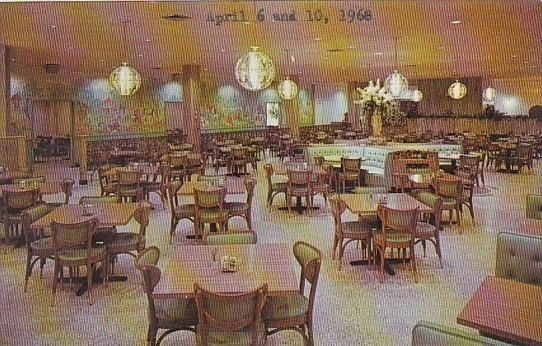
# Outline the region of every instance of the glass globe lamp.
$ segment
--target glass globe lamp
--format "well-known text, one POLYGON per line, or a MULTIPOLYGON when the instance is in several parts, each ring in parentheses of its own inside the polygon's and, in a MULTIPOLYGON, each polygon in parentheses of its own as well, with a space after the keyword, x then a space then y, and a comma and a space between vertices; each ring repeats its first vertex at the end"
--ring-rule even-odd
POLYGON ((288 100, 292 99, 296 96, 298 92, 298 88, 297 84, 293 81, 286 77, 286 79, 280 82, 277 88, 279 94, 282 99, 288 100))
POLYGON ((258 91, 267 88, 274 80, 276 71, 272 60, 265 54, 259 51, 259 47, 251 47, 251 51, 240 58, 237 62, 235 68, 235 78, 243 88, 253 91, 258 91))
POLYGON ((137 92, 140 88, 142 81, 141 77, 137 70, 131 67, 124 61, 121 66, 112 71, 109 77, 109 81, 112 87, 122 96, 128 96, 132 95, 137 92))
POLYGON ((411 100, 415 102, 420 102, 423 98, 423 93, 419 90, 414 90, 412 94, 411 100))
POLYGON ((384 87, 386 88, 393 98, 399 98, 402 93, 408 88, 408 80, 401 74, 396 69, 393 73, 388 76, 384 82, 384 87))
POLYGON ((448 91, 448 96, 452 98, 452 99, 459 100, 465 97, 467 93, 467 89, 466 85, 457 80, 449 86, 448 91))
POLYGON ((485 101, 489 101, 491 102, 495 101, 496 97, 496 91, 494 88, 490 87, 487 88, 483 90, 483 98, 485 101))

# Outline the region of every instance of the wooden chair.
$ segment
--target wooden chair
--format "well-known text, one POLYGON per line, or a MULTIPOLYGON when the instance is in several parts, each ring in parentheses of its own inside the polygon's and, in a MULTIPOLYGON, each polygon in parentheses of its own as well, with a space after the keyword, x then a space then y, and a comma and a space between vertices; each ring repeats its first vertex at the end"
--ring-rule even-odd
POLYGON ((108 172, 112 169, 118 167, 114 165, 109 164, 105 164, 98 167, 97 172, 98 172, 98 176, 100 187, 100 196, 108 196, 116 193, 117 189, 116 185, 117 181, 116 179, 116 175, 106 174, 108 172))
POLYGON ((302 335, 306 344, 310 345, 314 345, 313 327, 313 316, 314 304, 319 277, 322 258, 320 250, 305 242, 298 241, 294 244, 293 249, 294 255, 301 267, 300 287, 299 294, 294 295, 269 297, 263 311, 263 318, 267 332, 268 336, 284 330, 294 330, 302 335), (305 297, 305 281, 310 284, 309 296, 305 297))
POLYGON ((440 178, 435 176, 434 182, 434 186, 436 194, 441 197, 442 203, 442 211, 449 210, 449 215, 450 225, 452 222, 453 217, 453 213, 455 210, 458 224, 460 224, 460 215, 462 199, 463 189, 463 184, 460 178, 454 179, 450 179, 450 177, 440 178))
POLYGON ((92 290, 93 272, 97 263, 101 262, 103 269, 103 281, 107 288, 108 270, 108 261, 106 247, 103 245, 93 244, 92 237, 96 229, 98 220, 94 218, 83 222, 71 224, 67 224, 55 222, 51 223, 55 265, 52 290, 53 297, 51 306, 54 306, 55 302, 58 277, 62 282, 63 278, 64 267, 73 268, 86 267, 87 281, 88 304, 92 306, 92 290))
POLYGON ((31 228, 31 224, 54 210, 57 206, 41 203, 27 209, 22 213, 23 229, 25 239, 27 254, 25 277, 24 292, 27 292, 28 281, 31 275, 33 267, 38 260, 40 261, 40 280, 43 276, 43 268, 47 259, 53 259, 54 250, 52 238, 43 236, 43 230, 35 230, 31 228))
POLYGON ((463 212, 463 206, 466 206, 469 210, 471 218, 474 220, 474 213, 473 200, 475 180, 475 175, 470 170, 466 170, 459 169, 456 173, 457 176, 461 178, 462 183, 463 187, 461 195, 460 211, 463 212))
POLYGON ((426 255, 426 241, 430 241, 435 246, 435 250, 439 259, 440 267, 443 268, 441 244, 440 243, 440 222, 442 211, 442 201, 440 197, 430 192, 424 191, 419 191, 416 197, 419 201, 427 205, 433 209, 428 218, 426 214, 425 220, 417 223, 414 235, 414 240, 415 244, 421 243, 424 251, 424 258, 426 255), (432 218, 432 223, 430 222, 432 218))
POLYGON ((197 344, 204 346, 213 344, 238 345, 263 345, 265 337, 265 329, 262 319, 262 312, 267 294, 267 284, 263 284, 251 292, 236 294, 219 294, 204 289, 196 283, 194 286, 195 296, 198 314, 197 337, 197 344))
POLYGON ((287 182, 281 183, 272 183, 272 177, 274 173, 274 167, 270 164, 265 164, 264 168, 266 172, 266 177, 268 186, 267 201, 267 205, 271 207, 274 197, 282 192, 286 195, 288 184, 287 182))
POLYGON ((250 231, 248 232, 240 232, 221 234, 209 234, 205 236, 204 241, 204 245, 223 245, 246 244, 257 244, 257 236, 255 232, 250 231))
POLYGON ((288 168, 287 171, 288 179, 288 183, 286 193, 286 202, 289 213, 291 209, 291 198, 294 197, 298 198, 305 197, 306 203, 308 205, 309 211, 312 207, 312 192, 311 188, 312 176, 312 170, 302 170, 288 168))
POLYGON ((460 160, 458 167, 458 169, 469 170, 474 176, 476 183, 477 186, 480 186, 479 182, 480 178, 480 167, 479 169, 481 158, 478 156, 464 155, 460 155, 460 160))
POLYGON ((327 197, 331 192, 331 186, 330 181, 328 178, 328 174, 327 172, 323 174, 313 174, 313 179, 311 183, 311 200, 312 198, 311 204, 313 204, 313 199, 317 194, 321 194, 324 198, 325 204, 327 204, 327 197))
POLYGON ((228 212, 228 223, 231 218, 236 217, 241 217, 245 219, 249 230, 253 232, 252 223, 252 203, 256 181, 255 179, 251 178, 244 178, 244 184, 247 191, 247 197, 246 202, 225 202, 224 207, 228 212))
POLYGON ((197 237, 203 237, 205 232, 204 224, 218 224, 219 232, 221 233, 225 231, 228 218, 228 211, 224 207, 226 189, 218 187, 216 188, 203 188, 196 186, 194 190, 195 210, 195 231, 197 237))
POLYGON ((117 198, 119 202, 125 201, 129 199, 133 202, 138 202, 142 200, 143 195, 143 191, 141 183, 141 178, 142 174, 140 170, 136 169, 117 169, 116 175, 117 179, 116 188, 116 192, 117 198))
POLYGON ((151 182, 145 182, 145 191, 147 200, 149 201, 150 193, 154 193, 159 196, 163 207, 166 203, 167 191, 167 185, 171 180, 171 167, 167 164, 161 164, 158 168, 153 177, 151 182))
POLYGON ((342 260, 345 248, 350 243, 354 241, 362 241, 366 250, 366 258, 370 257, 370 253, 371 230, 367 224, 359 221, 343 222, 342 219, 342 215, 346 209, 346 204, 338 195, 334 195, 330 199, 332 214, 334 222, 334 228, 333 253, 332 257, 334 260, 337 247, 339 247, 339 271, 341 270, 342 260))
POLYGON ((194 220, 196 215, 195 204, 189 203, 180 204, 179 199, 177 194, 183 183, 180 181, 172 181, 168 187, 168 196, 171 215, 170 222, 170 238, 169 242, 172 243, 175 232, 176 227, 179 221, 186 219, 191 220, 194 224, 194 220))
POLYGON ((247 152, 246 148, 242 147, 234 147, 235 148, 232 148, 231 156, 230 160, 231 159, 233 171, 234 174, 242 174, 240 173, 246 174, 247 172, 247 166, 248 162, 247 157, 247 152))
POLYGON ((6 238, 9 240, 20 237, 20 227, 22 224, 22 214, 24 210, 37 204, 39 200, 39 188, 33 188, 17 191, 3 190, 2 195, 4 202, 3 218, 4 226, 4 230, 6 234, 6 238))
POLYGON ((114 263, 117 255, 122 254, 127 254, 133 257, 137 257, 134 252, 140 253, 145 249, 146 239, 146 230, 148 226, 151 208, 150 204, 146 202, 142 202, 135 211, 134 218, 139 225, 138 233, 132 232, 119 232, 113 235, 112 239, 106 243, 107 252, 110 260, 111 272, 114 272, 114 263))
POLYGON ((414 277, 416 284, 418 281, 414 244, 414 233, 415 235, 418 219, 418 209, 406 210, 400 210, 389 208, 382 204, 378 206, 377 213, 382 222, 382 228, 380 233, 373 234, 373 243, 380 256, 381 283, 384 279, 384 268, 386 256, 386 249, 396 249, 403 253, 403 260, 405 257, 406 249, 409 249, 411 266, 414 273, 414 277))
POLYGON ((200 175, 204 175, 205 171, 205 166, 204 159, 201 154, 197 154, 191 153, 193 154, 187 154, 186 159, 186 179, 190 179, 191 175, 196 173, 200 175))
POLYGON ((518 166, 518 171, 521 172, 524 166, 530 170, 532 170, 532 159, 533 153, 532 155, 533 149, 532 151, 533 145, 518 144, 515 154, 511 159, 511 166, 518 166))
POLYGON ((143 283, 143 287, 147 298, 149 324, 147 334, 147 343, 150 345, 160 345, 161 341, 168 335, 174 332, 182 330, 195 332, 195 327, 198 322, 196 305, 194 299, 190 298, 167 298, 155 299, 153 296, 154 289, 159 282, 161 277, 161 270, 156 266, 159 260, 160 252, 157 247, 152 246, 141 252, 135 259, 135 265, 141 274, 143 283), (156 340, 157 334, 160 329, 167 330, 156 340))
MULTIPOLYGON (((361 167, 361 158, 349 158, 341 157, 341 171, 337 173, 336 178, 337 176, 337 183, 342 186, 342 192, 345 192, 346 182, 354 182, 358 187, 361 186, 361 175, 360 171, 361 167)), ((338 186, 335 191, 339 191, 338 186)))

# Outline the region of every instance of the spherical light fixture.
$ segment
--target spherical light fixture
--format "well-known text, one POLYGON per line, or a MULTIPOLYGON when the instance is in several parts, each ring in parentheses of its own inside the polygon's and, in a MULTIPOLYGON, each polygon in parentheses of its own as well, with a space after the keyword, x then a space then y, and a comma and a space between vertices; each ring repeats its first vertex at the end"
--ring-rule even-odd
POLYGON ((458 100, 459 100, 465 97, 467 93, 467 89, 466 85, 457 80, 449 86, 448 91, 448 96, 453 99, 458 100))
POLYGON ((490 87, 487 88, 483 90, 483 99, 486 101, 492 102, 495 101, 496 95, 496 91, 494 88, 490 87))
POLYGON ((290 77, 286 77, 286 79, 280 82, 277 87, 278 92, 281 98, 287 100, 293 99, 297 94, 298 92, 298 88, 297 84, 293 81, 288 78, 290 77))
POLYGON ((384 82, 384 85, 393 98, 399 98, 402 93, 408 89, 408 80, 401 74, 396 69, 393 73, 388 76, 384 82))
POLYGON ((122 96, 128 96, 132 95, 137 92, 140 88, 142 81, 141 77, 137 70, 131 67, 124 61, 121 66, 117 68, 111 73, 109 77, 109 81, 112 87, 122 96))
POLYGON ((246 89, 253 91, 258 91, 267 88, 274 80, 276 71, 272 60, 265 54, 259 51, 259 47, 251 47, 251 51, 237 60, 235 68, 235 76, 240 85, 246 89))
POLYGON ((423 93, 419 90, 414 90, 412 94, 411 100, 415 102, 420 102, 423 98, 423 93))

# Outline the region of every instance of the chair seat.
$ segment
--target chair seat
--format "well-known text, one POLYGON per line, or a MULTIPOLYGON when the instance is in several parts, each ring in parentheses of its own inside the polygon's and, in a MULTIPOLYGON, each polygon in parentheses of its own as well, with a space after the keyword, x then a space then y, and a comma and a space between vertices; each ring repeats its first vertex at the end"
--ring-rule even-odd
POLYGON ((250 208, 249 204, 241 202, 228 202, 224 203, 224 209, 226 209, 231 213, 241 213, 245 212, 250 208))
POLYGON ((179 219, 183 218, 194 217, 195 215, 195 204, 182 204, 178 206, 176 206, 174 211, 175 213, 175 217, 179 219))
POLYGON ((272 190, 275 191, 279 191, 286 192, 288 185, 287 183, 272 183, 272 190))
POLYGON ((132 247, 136 249, 139 242, 139 238, 137 233, 125 232, 115 233, 114 235, 109 243, 107 243, 107 247, 109 250, 113 250, 116 248, 125 248, 132 247))
POLYGON ((368 227, 370 227, 370 229, 380 229, 381 227, 381 222, 378 216, 365 215, 359 217, 359 222, 363 223, 368 227))
POLYGON ((163 328, 165 328, 183 325, 193 325, 197 324, 197 308, 194 299, 179 299, 170 298, 166 299, 154 299, 155 304, 156 314, 158 321, 158 325, 163 328))
MULTIPOLYGON (((208 331, 207 335, 207 339, 208 345, 236 345, 240 346, 244 345, 248 346, 250 345, 254 345, 252 338, 253 333, 252 330, 231 331, 229 332, 219 331, 208 331)), ((260 331, 260 340, 257 345, 263 344, 263 340, 265 331, 266 330, 262 322, 258 328, 260 331)), ((196 340, 199 345, 201 342, 199 332, 196 336, 196 340)))
POLYGON ((309 194, 310 192, 310 190, 308 186, 291 186, 293 187, 288 187, 287 190, 289 193, 296 194, 304 195, 305 194, 309 194))
POLYGON ((330 189, 330 185, 326 183, 313 183, 311 186, 312 190, 315 191, 329 191, 330 189))
POLYGON ((121 195, 128 196, 135 196, 141 192, 143 190, 136 188, 123 188, 118 191, 121 195))
POLYGON ((441 197, 442 203, 442 208, 446 210, 450 209, 454 209, 456 206, 456 199, 452 197, 441 197))
POLYGON ((295 295, 279 296, 268 297, 264 306, 262 314, 264 321, 289 319, 304 315, 307 313, 309 303, 308 298, 300 294, 295 295))
POLYGON ((366 224, 358 221, 354 221, 350 222, 343 222, 342 225, 342 231, 344 236, 350 238, 368 238, 370 235, 370 228, 368 228, 366 224))
POLYGON ((418 222, 416 228, 416 232, 415 237, 425 239, 430 238, 435 236, 436 227, 434 225, 424 222, 418 222))
POLYGON ((203 223, 207 220, 213 220, 213 221, 221 218, 225 220, 227 219, 229 215, 229 211, 227 210, 222 210, 222 211, 217 207, 213 207, 215 208, 210 208, 200 209, 199 213, 200 215, 200 219, 203 223))
MULTIPOLYGON (((412 234, 402 233, 386 233, 386 242, 389 243, 405 243, 410 242, 412 238, 412 234)), ((381 244, 383 241, 383 234, 381 233, 375 233, 377 234, 373 234, 373 238, 377 243, 381 244)))
MULTIPOLYGON (((58 259, 64 262, 75 262, 86 261, 87 257, 87 248, 78 248, 76 249, 68 249, 59 251, 58 255, 58 259)), ((95 245, 91 250, 90 254, 90 258, 93 259, 105 258, 106 253, 106 249, 104 245, 95 245)))
POLYGON ((53 244, 52 237, 46 237, 48 238, 44 238, 31 242, 31 248, 33 251, 46 252, 52 252, 53 250, 53 244))
POLYGON ((343 180, 357 180, 359 176, 359 173, 355 172, 339 172, 338 175, 339 178, 343 180))

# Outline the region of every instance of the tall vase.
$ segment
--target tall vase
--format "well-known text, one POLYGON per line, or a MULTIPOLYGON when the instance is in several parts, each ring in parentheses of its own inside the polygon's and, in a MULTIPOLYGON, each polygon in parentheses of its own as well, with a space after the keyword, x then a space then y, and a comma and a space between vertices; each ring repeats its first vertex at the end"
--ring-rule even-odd
POLYGON ((372 115, 372 122, 373 134, 371 134, 375 137, 381 137, 382 135, 382 113, 380 109, 379 108, 375 108, 372 115))
POLYGON ((373 136, 372 118, 374 110, 373 108, 368 108, 363 110, 363 119, 362 123, 363 129, 363 133, 368 137, 373 136))

